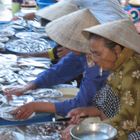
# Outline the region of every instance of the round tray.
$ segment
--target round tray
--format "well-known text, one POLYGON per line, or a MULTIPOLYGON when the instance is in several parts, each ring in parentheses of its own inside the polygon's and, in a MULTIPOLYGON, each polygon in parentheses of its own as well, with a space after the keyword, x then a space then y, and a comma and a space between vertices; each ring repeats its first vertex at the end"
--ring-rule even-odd
POLYGON ((28 38, 32 38, 37 39, 45 35, 43 33, 43 35, 39 33, 33 32, 20 32, 15 34, 16 37, 21 39, 28 38))
POLYGON ((0 31, 0 37, 11 37, 15 35, 15 32, 12 30, 6 29, 4 29, 0 31))
POLYGON ((32 96, 36 99, 40 99, 45 98, 47 99, 50 98, 56 99, 57 98, 63 97, 62 91, 61 93, 59 90, 53 89, 39 89, 37 90, 36 90, 32 92, 32 96))
POLYGON ((34 39, 34 40, 30 38, 26 39, 22 39, 14 40, 10 42, 6 43, 5 47, 6 51, 7 52, 9 53, 22 55, 23 54, 35 53, 45 51, 49 49, 51 47, 49 42, 44 39, 40 38, 41 39, 34 39))

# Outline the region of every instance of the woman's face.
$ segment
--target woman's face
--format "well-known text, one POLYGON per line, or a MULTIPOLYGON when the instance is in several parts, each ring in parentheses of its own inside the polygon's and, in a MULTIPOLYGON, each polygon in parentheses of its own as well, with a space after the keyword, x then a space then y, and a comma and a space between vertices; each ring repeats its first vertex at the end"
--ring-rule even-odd
POLYGON ((91 38, 90 41, 90 52, 92 52, 88 55, 92 55, 93 63, 94 63, 98 65, 104 69, 104 70, 108 70, 112 69, 115 64, 116 61, 118 57, 118 52, 116 48, 115 50, 116 46, 114 49, 110 49, 106 47, 106 44, 104 39, 102 38, 95 38, 97 39, 91 38))

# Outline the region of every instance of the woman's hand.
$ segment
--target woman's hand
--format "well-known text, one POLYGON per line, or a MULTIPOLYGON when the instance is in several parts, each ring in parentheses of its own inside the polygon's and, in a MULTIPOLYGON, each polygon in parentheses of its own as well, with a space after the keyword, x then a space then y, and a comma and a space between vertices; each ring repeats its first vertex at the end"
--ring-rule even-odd
POLYGON ((16 86, 18 87, 5 88, 3 91, 6 96, 7 96, 8 100, 11 100, 12 99, 12 95, 20 96, 21 95, 26 91, 24 86, 16 86))
POLYGON ((71 117, 72 119, 70 121, 71 124, 76 124, 80 122, 81 122, 82 119, 80 117, 84 116, 95 117, 100 117, 102 119, 103 118, 104 120, 105 116, 104 113, 95 107, 84 107, 86 108, 82 107, 84 108, 77 108, 72 110, 68 113, 68 117, 71 117))
POLYGON ((70 51, 69 49, 62 47, 58 47, 57 50, 57 55, 60 59, 61 58, 68 54, 70 51))
POLYGON ((3 89, 4 94, 6 95, 8 100, 11 100, 12 99, 12 95, 20 96, 21 95, 25 93, 23 92, 26 92, 30 90, 36 89, 36 85, 33 83, 31 82, 23 86, 18 86, 14 87, 16 86, 9 88, 7 88, 3 89))
POLYGON ((83 116, 87 116, 88 114, 87 109, 85 108, 77 108, 72 110, 68 113, 68 117, 71 117, 71 119, 69 123, 72 124, 77 124, 81 122, 81 121, 80 117, 83 116))
POLYGON ((18 119, 26 119, 32 115, 32 113, 37 112, 47 112, 54 113, 56 112, 55 105, 53 103, 45 102, 31 102, 29 103, 24 105, 20 107, 13 111, 12 112, 13 115, 15 115, 15 118, 18 119))
POLYGON ((16 116, 14 117, 19 120, 21 119, 25 119, 29 118, 32 114, 32 113, 36 112, 36 105, 35 104, 37 103, 34 102, 30 102, 32 103, 29 103, 20 107, 10 113, 16 116))
POLYGON ((22 17, 26 20, 33 20, 35 17, 35 13, 29 13, 23 16, 25 17, 22 17))
POLYGON ((64 130, 63 130, 61 134, 62 134, 62 140, 71 140, 70 131, 74 126, 75 125, 70 125, 64 130))

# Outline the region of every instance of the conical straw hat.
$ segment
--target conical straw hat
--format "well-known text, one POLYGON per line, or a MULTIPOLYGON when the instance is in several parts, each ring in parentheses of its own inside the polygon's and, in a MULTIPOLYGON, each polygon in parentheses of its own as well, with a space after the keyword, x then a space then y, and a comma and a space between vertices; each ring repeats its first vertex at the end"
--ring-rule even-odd
POLYGON ((57 3, 50 6, 37 11, 36 14, 36 15, 48 20, 51 21, 58 18, 73 12, 79 10, 77 6, 71 3, 73 2, 70 1, 64 1, 60 2, 57 2, 57 3))
POLYGON ((136 51, 136 52, 140 53, 140 34, 139 36, 133 24, 130 20, 126 19, 122 19, 124 20, 120 20, 104 24, 95 26, 96 27, 91 27, 84 30, 83 34, 88 38, 90 33, 96 34, 103 37, 115 42, 123 46, 131 49, 136 51))
POLYGON ((50 23, 46 25, 46 32, 48 36, 59 44, 63 46, 72 50, 83 52, 88 52, 89 41, 83 36, 82 31, 85 27, 86 28, 99 24, 95 17, 94 17, 88 9, 83 9, 72 13, 66 16, 64 16, 58 19, 53 21, 50 23))
POLYGON ((129 0, 129 4, 131 4, 136 6, 140 6, 140 0, 129 0))

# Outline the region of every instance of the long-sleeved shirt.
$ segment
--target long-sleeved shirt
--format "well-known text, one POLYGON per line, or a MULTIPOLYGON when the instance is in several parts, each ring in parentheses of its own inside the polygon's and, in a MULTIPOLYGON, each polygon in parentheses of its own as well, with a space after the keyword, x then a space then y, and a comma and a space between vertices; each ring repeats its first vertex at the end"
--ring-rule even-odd
POLYGON ((71 79, 80 74, 83 72, 84 72, 84 77, 81 84, 80 89, 75 98, 61 102, 55 103, 56 111, 56 113, 64 116, 72 109, 77 107, 88 106, 92 105, 93 101, 93 97, 95 96, 97 90, 99 90, 104 84, 108 75, 108 72, 103 72, 103 76, 101 78, 99 75, 99 67, 97 66, 93 66, 95 67, 88 68, 86 60, 86 58, 84 55, 80 56, 78 56, 73 53, 69 53, 68 55, 63 58, 55 65, 48 70, 45 71, 40 74, 34 82, 38 88, 49 88, 54 85, 66 82, 66 81, 71 79))
POLYGON ((59 102, 55 103, 56 111, 56 113, 63 116, 67 115, 68 112, 72 109, 79 107, 85 107, 93 105, 93 100, 96 93, 101 87, 105 85, 107 77, 108 77, 109 73, 108 71, 104 71, 102 76, 99 76, 99 67, 97 66, 95 66, 90 68, 86 67, 85 70, 84 77, 81 84, 80 89, 76 96, 72 99, 63 101, 64 102, 59 102))
POLYGON ((62 58, 58 63, 54 65, 49 69, 39 74, 36 80, 33 81, 33 82, 37 87, 38 88, 49 88, 55 85, 64 83, 74 78, 80 74, 84 72, 85 68, 83 67, 85 67, 84 63, 85 59, 85 56, 79 56, 73 53, 69 53, 69 54, 62 58))
MULTIPOLYGON (((73 0, 72 2, 78 6, 78 7, 83 8, 89 8, 90 10, 97 19, 101 24, 104 23, 111 21, 117 20, 125 18, 128 18, 124 11, 123 10, 120 4, 119 0, 73 0)), ((66 1, 68 0, 64 0, 66 1)))

